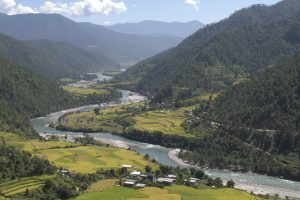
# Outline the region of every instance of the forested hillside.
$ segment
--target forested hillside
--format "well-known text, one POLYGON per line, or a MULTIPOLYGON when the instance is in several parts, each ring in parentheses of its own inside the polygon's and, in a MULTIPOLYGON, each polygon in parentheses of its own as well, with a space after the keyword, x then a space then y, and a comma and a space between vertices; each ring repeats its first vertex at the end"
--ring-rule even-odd
POLYGON ((299 180, 300 178, 300 135, 299 131, 300 123, 300 54, 285 60, 261 73, 254 79, 237 85, 215 99, 201 104, 194 114, 196 117, 189 127, 192 132, 200 137, 202 142, 199 146, 193 149, 193 153, 188 153, 184 156, 193 161, 220 167, 238 166, 237 168, 250 170, 261 173, 267 173, 271 175, 277 175, 299 180))
POLYGON ((29 122, 30 118, 44 115, 64 108, 76 105, 72 96, 62 91, 56 83, 36 74, 16 65, 12 62, 2 58, 0 58, 0 131, 8 131, 31 135, 33 132, 29 122))
POLYGON ((29 41, 23 42, 2 34, 0 34, 0 54, 5 57, 24 67, 48 77, 53 78, 63 77, 71 75, 78 75, 82 73, 92 72, 96 72, 100 70, 111 68, 111 66, 118 67, 118 64, 116 64, 108 58, 104 56, 95 55, 76 47, 66 43, 55 42, 47 40, 33 41, 29 41))
POLYGON ((267 6, 257 5, 237 12, 228 18, 215 24, 210 25, 200 30, 185 40, 178 46, 140 63, 134 66, 118 77, 117 81, 136 81, 135 89, 139 91, 149 92, 157 92, 161 88, 169 86, 182 88, 183 87, 208 91, 218 91, 227 89, 237 81, 241 80, 246 76, 250 76, 274 64, 284 57, 290 55, 300 49, 299 37, 300 9, 300 1, 296 0, 285 0, 271 7, 267 6))

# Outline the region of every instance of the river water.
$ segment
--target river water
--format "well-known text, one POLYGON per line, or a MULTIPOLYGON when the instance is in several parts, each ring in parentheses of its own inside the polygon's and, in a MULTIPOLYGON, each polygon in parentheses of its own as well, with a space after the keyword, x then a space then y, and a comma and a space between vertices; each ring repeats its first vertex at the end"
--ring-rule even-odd
MULTIPOLYGON (((284 196, 292 196, 300 198, 300 182, 291 181, 278 178, 250 173, 240 173, 221 170, 209 169, 204 172, 213 177, 219 177, 224 180, 234 180, 236 184, 239 188, 258 193, 267 193, 274 194, 278 193, 284 196)), ((169 152, 174 149, 166 148, 161 146, 138 142, 126 139, 120 136, 109 134, 111 133, 92 133, 94 134, 89 134, 95 137, 94 138, 105 142, 112 143, 125 148, 130 148, 144 155, 148 154, 151 159, 155 159, 159 162, 165 165, 175 166, 179 166, 181 165, 169 157, 169 152)), ((56 130, 48 127, 47 125, 58 120, 59 117, 68 112, 81 111, 89 111, 100 105, 90 105, 87 106, 59 112, 51 114, 47 116, 31 120, 31 124, 38 133, 44 133, 70 135, 70 136, 83 135, 83 133, 68 132, 56 130)), ((138 94, 127 91, 122 91, 122 97, 119 102, 111 102, 107 104, 103 104, 100 106, 109 106, 129 103, 133 101, 140 101, 144 99, 144 97, 138 94)), ((101 76, 99 76, 99 80, 101 80, 101 76)))

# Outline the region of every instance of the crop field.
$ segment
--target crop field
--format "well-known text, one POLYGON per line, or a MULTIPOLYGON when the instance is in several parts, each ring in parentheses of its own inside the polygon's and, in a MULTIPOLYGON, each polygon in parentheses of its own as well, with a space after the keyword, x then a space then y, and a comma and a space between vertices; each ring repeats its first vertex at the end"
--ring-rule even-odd
POLYGON ((226 189, 195 189, 190 187, 182 186, 175 186, 165 187, 164 189, 152 187, 149 187, 138 190, 128 188, 112 186, 103 190, 100 186, 99 190, 96 189, 91 192, 87 192, 78 197, 77 200, 88 200, 97 199, 108 200, 112 199, 117 200, 260 200, 259 198, 238 190, 225 188, 226 189))
POLYGON ((82 96, 86 96, 90 94, 107 94, 108 92, 107 90, 103 89, 86 88, 80 88, 68 86, 63 86, 62 88, 66 91, 75 95, 82 96))
POLYGON ((118 168, 122 165, 127 164, 135 166, 138 169, 143 169, 147 164, 155 169, 157 166, 151 162, 145 159, 140 155, 135 152, 124 149, 111 147, 82 146, 78 147, 61 149, 52 149, 42 150, 38 153, 52 162, 58 167, 66 168, 72 171, 84 173, 91 173, 95 172, 100 169, 118 168))
POLYGON ((193 108, 183 108, 173 111, 166 110, 152 111, 146 112, 132 118, 136 121, 134 128, 141 130, 150 131, 150 132, 155 131, 160 131, 167 134, 175 134, 179 135, 190 136, 181 125, 185 119, 185 114, 183 113, 187 110, 191 110, 193 108))
POLYGON ((31 190, 35 189, 43 185, 47 179, 51 178, 51 176, 37 176, 35 177, 31 177, 15 180, 3 183, 0 184, 0 190, 2 195, 6 197, 12 196, 26 191, 26 189, 31 190))

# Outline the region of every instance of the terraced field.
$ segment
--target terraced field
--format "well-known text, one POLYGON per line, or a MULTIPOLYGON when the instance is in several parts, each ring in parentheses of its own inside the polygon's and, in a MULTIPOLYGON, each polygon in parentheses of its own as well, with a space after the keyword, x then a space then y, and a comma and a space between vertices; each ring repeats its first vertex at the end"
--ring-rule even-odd
POLYGON ((148 165, 155 169, 157 166, 151 162, 145 159, 140 155, 134 152, 125 149, 110 147, 83 146, 82 146, 79 147, 62 149, 52 149, 42 150, 38 153, 54 163, 55 166, 60 167, 66 168, 72 171, 84 173, 91 173, 95 172, 100 169, 105 169, 118 168, 122 165, 126 164, 133 165, 139 169, 144 169, 145 166, 148 165))
MULTIPOLYGON (((93 199, 110 200, 112 199, 117 200, 261 200, 260 198, 238 190, 225 188, 226 189, 195 189, 190 187, 182 186, 175 186, 165 187, 164 189, 153 187, 149 187, 138 190, 128 188, 112 186, 111 187, 104 189, 100 186, 98 191, 96 186, 92 191, 88 191, 77 198, 77 200, 89 200, 93 199)), ((101 185, 101 181, 100 183, 95 183, 101 185)))
POLYGON ((167 110, 151 111, 143 113, 133 118, 136 122, 134 126, 134 128, 145 131, 149 131, 151 132, 156 131, 160 131, 167 134, 174 134, 187 136, 191 136, 193 135, 189 135, 181 125, 185 119, 185 111, 190 110, 194 107, 185 107, 187 108, 183 108, 175 110, 167 110))
POLYGON ((109 93, 109 91, 104 89, 85 88, 80 88, 68 86, 63 86, 62 88, 66 91, 75 95, 81 96, 85 96, 91 94, 105 94, 109 93))
POLYGON ((44 185, 45 181, 50 178, 52 177, 50 176, 40 176, 36 177, 30 177, 22 179, 15 180, 3 183, 0 184, 0 188, 1 194, 5 197, 7 197, 15 195, 26 191, 26 189, 31 190, 32 190, 44 185))

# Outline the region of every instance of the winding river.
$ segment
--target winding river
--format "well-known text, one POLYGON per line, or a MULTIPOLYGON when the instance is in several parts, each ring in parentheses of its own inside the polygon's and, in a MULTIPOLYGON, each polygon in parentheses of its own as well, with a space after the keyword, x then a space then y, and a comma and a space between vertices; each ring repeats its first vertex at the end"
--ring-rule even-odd
MULTIPOLYGON (((261 194, 279 194, 282 196, 291 196, 300 199, 300 182, 291 181, 269 176, 259 175, 252 173, 238 173, 229 171, 210 169, 206 170, 206 174, 215 177, 219 177, 225 180, 234 180, 237 188, 239 188, 261 194)), ((157 145, 148 144, 126 139, 120 136, 113 135, 109 133, 93 133, 94 138, 105 142, 114 144, 121 147, 130 148, 144 155, 147 154, 152 158, 163 164, 173 166, 181 166, 180 162, 177 162, 169 157, 169 152, 173 150, 173 149, 168 148, 157 145)), ((70 136, 82 135, 83 133, 68 132, 56 130, 48 127, 47 125, 58 120, 59 117, 69 112, 80 111, 85 111, 92 110, 99 105, 90 105, 63 111, 62 111, 31 120, 31 124, 38 133, 62 134, 72 135, 70 136)), ((122 91, 122 98, 117 102, 112 102, 100 105, 103 106, 107 106, 130 103, 132 101, 139 101, 144 99, 144 97, 138 94, 127 91, 122 91)), ((93 81, 94 82, 98 80, 109 79, 109 77, 98 74, 98 79, 93 81)))

